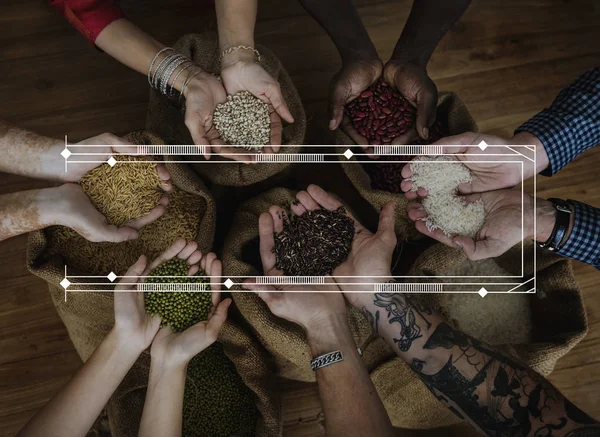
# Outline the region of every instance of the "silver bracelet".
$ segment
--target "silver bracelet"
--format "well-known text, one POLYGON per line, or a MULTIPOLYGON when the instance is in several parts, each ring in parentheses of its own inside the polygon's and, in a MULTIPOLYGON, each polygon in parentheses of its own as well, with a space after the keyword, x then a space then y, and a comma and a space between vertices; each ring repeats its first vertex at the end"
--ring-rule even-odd
POLYGON ((171 77, 177 68, 182 64, 187 61, 187 58, 182 55, 178 56, 180 57, 174 59, 165 71, 161 79, 161 86, 160 90, 163 95, 167 96, 168 83, 171 77))
POLYGON ((199 68, 196 72, 192 73, 190 73, 186 79, 182 87, 180 94, 180 101, 185 97, 184 94, 184 92, 186 88, 189 83, 194 77, 202 72, 201 68, 200 70, 199 68))
POLYGON ((165 57, 159 64, 156 69, 153 76, 153 83, 152 85, 155 89, 160 90, 161 77, 166 69, 168 68, 170 63, 180 56, 179 54, 170 54, 165 57))
POLYGON ((168 50, 174 51, 175 50, 169 47, 164 47, 164 48, 157 52, 152 61, 151 62, 148 72, 148 81, 150 86, 152 86, 152 82, 151 80, 152 74, 152 70, 156 61, 160 55, 164 52, 168 50))
POLYGON ((317 357, 310 361, 311 370, 315 371, 321 368, 323 368, 339 362, 343 361, 344 357, 341 351, 337 350, 317 357))
POLYGON ((185 61, 188 63, 184 65, 183 65, 181 69, 179 71, 175 76, 171 84, 170 83, 170 88, 168 93, 170 98, 175 98, 175 86, 178 79, 181 74, 187 69, 193 66, 193 62, 189 61, 185 61))

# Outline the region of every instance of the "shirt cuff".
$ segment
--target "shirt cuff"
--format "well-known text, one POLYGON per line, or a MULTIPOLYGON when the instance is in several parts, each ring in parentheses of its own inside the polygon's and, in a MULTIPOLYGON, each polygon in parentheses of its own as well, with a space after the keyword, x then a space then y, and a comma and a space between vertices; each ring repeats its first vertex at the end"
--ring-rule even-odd
POLYGON ((558 172, 569 163, 574 160, 578 153, 577 152, 576 136, 573 136, 567 123, 560 115, 551 109, 544 109, 515 130, 515 134, 525 131, 533 135, 539 139, 543 146, 547 154, 549 161, 549 167, 540 173, 545 176, 550 176, 558 172))
POLYGON ((87 39, 92 43, 94 43, 99 34, 111 23, 116 20, 125 17, 122 11, 114 0, 49 0, 49 5, 59 10, 68 21, 87 39))
POLYGON ((570 237, 562 247, 556 252, 560 255, 581 261, 600 269, 600 209, 591 206, 577 201, 570 200, 569 202, 574 206, 574 225, 570 237))

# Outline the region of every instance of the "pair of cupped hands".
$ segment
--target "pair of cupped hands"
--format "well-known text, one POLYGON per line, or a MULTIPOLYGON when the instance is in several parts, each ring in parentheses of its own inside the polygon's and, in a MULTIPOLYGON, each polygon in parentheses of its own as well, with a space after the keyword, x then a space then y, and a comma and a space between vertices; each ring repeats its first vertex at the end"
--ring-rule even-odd
MULTIPOLYGON (((195 242, 187 242, 182 239, 175 243, 148 266, 144 255, 126 272, 125 279, 116 285, 114 294, 115 318, 115 330, 134 347, 141 351, 152 345, 151 358, 177 366, 184 366, 196 355, 216 341, 220 330, 225 323, 231 298, 221 300, 220 296, 222 265, 213 252, 203 256, 195 242), (147 276, 155 267, 175 257, 185 260, 189 266, 188 275, 193 276, 200 270, 210 277, 213 307, 206 321, 202 321, 180 333, 175 333, 167 326, 160 329, 160 317, 146 313, 143 293, 134 292, 140 276, 147 276)), ((391 278, 390 268, 393 252, 396 246, 393 203, 389 203, 382 209, 377 232, 373 234, 366 229, 348 213, 354 222, 356 231, 350 254, 347 260, 334 270, 336 281, 328 275, 323 286, 278 285, 274 286, 257 284, 254 279, 244 280, 243 287, 248 290, 255 291, 275 315, 298 324, 307 330, 323 329, 335 318, 346 318, 346 308, 343 292, 350 303, 358 308, 362 307, 362 301, 368 294, 350 293, 354 290, 360 290, 360 282, 387 281, 391 278), (342 276, 350 277, 340 282, 342 276)), ((282 230, 285 212, 280 206, 273 206, 259 217, 260 252, 264 276, 283 276, 283 272, 277 269, 274 251, 274 235, 282 230)), ((298 203, 292 206, 292 214, 301 215, 308 211, 323 208, 335 210, 342 206, 340 202, 318 186, 312 185, 297 194, 298 203)))
POLYGON ((186 106, 185 123, 191 135, 194 144, 206 146, 205 158, 210 159, 210 153, 216 153, 240 161, 248 162, 252 161, 252 156, 240 153, 240 149, 226 145, 221 138, 213 122, 213 114, 217 105, 225 102, 228 95, 233 95, 242 91, 247 91, 268 105, 271 123, 270 130, 270 144, 264 147, 264 153, 275 153, 280 149, 283 128, 282 119, 289 123, 293 123, 294 119, 283 97, 279 83, 259 64, 254 59, 254 54, 238 52, 235 59, 230 61, 228 55, 222 59, 221 82, 213 75, 203 72, 193 78, 185 91, 186 106))

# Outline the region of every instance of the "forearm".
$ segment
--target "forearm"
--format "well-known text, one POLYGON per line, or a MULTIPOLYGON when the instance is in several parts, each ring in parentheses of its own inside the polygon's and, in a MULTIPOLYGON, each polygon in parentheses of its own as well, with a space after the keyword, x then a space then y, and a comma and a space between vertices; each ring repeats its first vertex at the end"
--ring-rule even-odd
POLYGON ((299 0, 303 6, 324 29, 328 34, 336 46, 339 52, 343 62, 359 60, 375 61, 379 59, 376 48, 373 44, 365 27, 354 5, 352 0, 299 0))
POLYGON ((555 174, 584 151, 600 144, 600 68, 595 68, 582 75, 566 88, 562 90, 549 108, 545 109, 520 126, 515 132, 519 135, 526 132, 538 139, 548 157, 548 161, 541 174, 548 176, 555 174))
POLYGON ((30 177, 50 179, 60 179, 64 174, 64 159, 60 154, 65 145, 56 139, 42 136, 18 127, 4 121, 0 120, 0 154, 2 158, 0 162, 0 172, 12 173, 30 177))
POLYGON ((414 0, 411 12, 405 26, 392 54, 392 60, 403 63, 408 62, 425 67, 438 44, 442 38, 467 9, 472 0, 451 0, 447 1, 433 0, 414 0))
POLYGON ((565 435, 575 429, 599 424, 568 402, 545 378, 514 359, 504 355, 493 347, 482 343, 456 330, 434 311, 420 304, 413 296, 400 293, 381 293, 372 295, 371 301, 364 301, 363 311, 374 324, 377 331, 411 367, 439 400, 482 433, 490 435, 505 434, 531 436, 550 432, 556 437, 565 435))
POLYGON ((254 47, 254 32, 257 10, 257 0, 248 0, 244 1, 234 0, 217 0, 215 3, 218 26, 219 46, 221 51, 237 46, 245 46, 254 47))
POLYGON ((316 375, 321 401, 325 416, 326 435, 381 436, 393 435, 391 422, 380 399, 357 350, 348 326, 346 317, 332 316, 326 323, 307 330, 307 336, 313 358, 339 349, 342 353, 344 358, 341 362, 316 370, 316 375))
POLYGON ((95 42, 98 47, 121 63, 136 71, 147 75, 152 60, 158 51, 166 46, 156 40, 126 19, 122 18, 111 23, 101 31, 95 42))
POLYGON ((59 437, 82 436, 87 433, 116 389, 139 356, 141 351, 128 346, 125 339, 119 337, 113 329, 94 353, 62 391, 51 400, 25 427, 17 436, 21 437, 29 436, 59 437))
POLYGON ((61 200, 60 187, 56 188, 51 188, 6 194, 0 196, 0 241, 19 235, 44 228, 51 225, 58 224, 58 218, 54 211, 56 210, 55 205, 61 200))
POLYGON ((153 358, 151 365, 150 374, 145 403, 138 437, 167 436, 174 437, 181 436, 182 430, 183 402, 185 386, 186 372, 186 366, 171 366, 159 363, 153 358))

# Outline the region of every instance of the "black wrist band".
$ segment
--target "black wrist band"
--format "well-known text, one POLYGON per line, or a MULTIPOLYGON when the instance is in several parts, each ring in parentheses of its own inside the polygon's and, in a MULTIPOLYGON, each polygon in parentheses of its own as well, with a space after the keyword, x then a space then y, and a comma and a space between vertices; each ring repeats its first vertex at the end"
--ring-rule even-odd
POLYGON ((569 229, 572 212, 570 202, 555 198, 551 198, 547 200, 552 202, 557 211, 557 215, 555 224, 551 234, 547 241, 543 242, 538 242, 538 247, 551 251, 555 251, 559 250, 564 239, 569 229))

